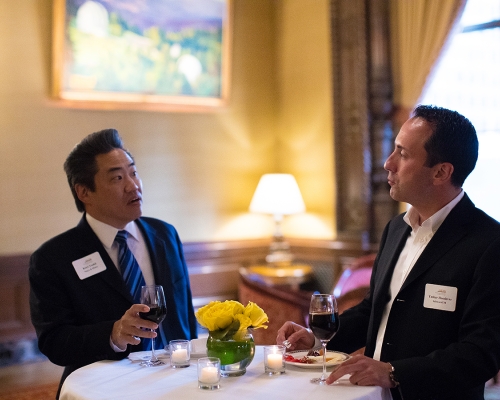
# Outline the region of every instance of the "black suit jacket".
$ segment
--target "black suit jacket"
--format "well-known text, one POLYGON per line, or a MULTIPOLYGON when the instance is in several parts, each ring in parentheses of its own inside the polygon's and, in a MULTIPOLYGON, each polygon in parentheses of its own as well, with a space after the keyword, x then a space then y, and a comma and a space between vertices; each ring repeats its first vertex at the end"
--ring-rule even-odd
MULTIPOLYGON (((466 194, 449 214, 424 250, 403 284, 391 308, 388 320, 381 353, 381 360, 392 363, 401 391, 393 390, 393 398, 417 399, 484 399, 484 383, 500 370, 500 224, 475 207, 466 194), (453 312, 423 307, 426 284, 430 284, 458 288, 456 308, 453 312)), ((400 215, 389 222, 384 231, 378 255, 374 264, 369 293, 361 303, 341 315, 339 333, 329 342, 329 347, 350 352, 366 345, 365 355, 372 357, 374 353, 377 334, 385 305, 389 300, 388 292, 392 274, 400 253, 411 230, 400 215)))
MULTIPOLYGON (((37 333, 39 348, 53 363, 66 367, 61 383, 67 375, 79 367, 104 359, 116 360, 126 358, 131 351, 143 350, 138 346, 128 346, 127 352, 114 352, 110 346, 110 336, 114 322, 121 318, 134 302, 119 272, 100 241, 88 224, 84 215, 78 226, 59 235, 45 243, 31 255, 29 274, 31 289, 30 296, 31 318, 37 333), (75 271, 72 262, 88 255, 98 251, 106 266, 106 270, 81 280, 75 271)), ((192 304, 192 299, 187 268, 184 259, 181 242, 174 227, 156 219, 143 217, 136 221, 145 239, 150 256, 156 284, 162 284, 165 293, 167 306, 167 315, 162 324, 168 341, 175 339, 191 339, 197 337, 197 327, 192 304)))

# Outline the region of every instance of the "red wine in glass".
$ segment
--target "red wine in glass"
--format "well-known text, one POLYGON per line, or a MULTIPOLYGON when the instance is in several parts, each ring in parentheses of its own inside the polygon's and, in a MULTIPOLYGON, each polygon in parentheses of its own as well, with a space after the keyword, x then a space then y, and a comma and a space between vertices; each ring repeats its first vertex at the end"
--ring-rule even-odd
POLYGON ((316 338, 321 341, 321 340, 330 341, 337 332, 339 327, 339 319, 338 312, 332 312, 334 313, 326 312, 321 312, 319 313, 313 313, 309 314, 309 326, 313 333, 316 338))
POLYGON ((323 350, 323 372, 320 378, 311 379, 311 382, 320 385, 326 385, 326 345, 335 335, 339 328, 339 319, 337 303, 334 295, 330 294, 313 294, 311 298, 309 313, 309 326, 316 338, 321 341, 323 350))
MULTIPOLYGON (((146 305, 151 309, 147 312, 140 312, 139 314, 140 318, 152 321, 158 324, 161 323, 166 316, 167 308, 163 288, 161 285, 148 285, 146 286, 142 286, 141 291, 141 303, 146 305)), ((152 347, 151 358, 140 363, 141 366, 154 366, 163 365, 164 363, 157 358, 154 350, 155 344, 155 340, 153 337, 151 340, 152 347)))
POLYGON ((144 319, 149 320, 158 324, 162 322, 166 316, 167 311, 165 307, 156 307, 152 306, 148 312, 139 312, 140 318, 144 319))

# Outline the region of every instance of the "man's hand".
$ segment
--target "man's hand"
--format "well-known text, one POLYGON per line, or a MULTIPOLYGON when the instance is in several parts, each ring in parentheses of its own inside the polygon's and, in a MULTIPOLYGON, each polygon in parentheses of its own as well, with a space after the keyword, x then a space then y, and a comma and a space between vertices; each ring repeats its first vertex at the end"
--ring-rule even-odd
POLYGON ((290 344, 287 350, 300 350, 309 349, 313 347, 315 343, 315 339, 311 331, 302 326, 288 320, 278 331, 277 338, 277 344, 281 346, 286 339, 290 344))
POLYGON ((149 311, 149 307, 142 304, 134 304, 131 308, 126 311, 122 318, 114 323, 111 335, 111 339, 114 344, 121 349, 126 349, 128 344, 136 345, 141 342, 140 338, 154 338, 157 334, 153 331, 159 328, 157 324, 151 321, 139 318, 139 312, 145 312, 149 311))
POLYGON ((363 355, 356 355, 351 358, 343 362, 339 367, 334 370, 326 380, 327 384, 331 384, 346 374, 351 374, 350 381, 353 384, 363 386, 380 386, 386 388, 392 388, 394 385, 390 378, 391 366, 387 363, 372 359, 363 355))

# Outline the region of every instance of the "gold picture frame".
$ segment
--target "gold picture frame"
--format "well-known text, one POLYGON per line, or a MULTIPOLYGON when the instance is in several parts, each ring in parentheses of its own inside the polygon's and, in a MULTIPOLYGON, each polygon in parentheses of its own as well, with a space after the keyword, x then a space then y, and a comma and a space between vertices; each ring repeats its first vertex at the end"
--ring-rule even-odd
POLYGON ((227 104, 229 94, 232 15, 232 0, 54 0, 53 23, 52 97, 59 105, 77 108, 156 110, 161 111, 208 111, 215 110, 227 104))

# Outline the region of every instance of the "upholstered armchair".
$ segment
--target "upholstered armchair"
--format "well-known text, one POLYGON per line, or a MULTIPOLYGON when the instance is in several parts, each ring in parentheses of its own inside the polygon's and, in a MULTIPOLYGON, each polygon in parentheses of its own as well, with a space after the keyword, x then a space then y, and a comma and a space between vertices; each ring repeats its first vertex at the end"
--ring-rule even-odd
POLYGON ((308 315, 310 299, 312 292, 290 289, 283 286, 269 286, 259 282, 254 281, 241 274, 238 290, 239 290, 239 301, 244 305, 249 301, 255 302, 266 312, 269 318, 268 328, 255 330, 253 333, 255 343, 259 345, 276 344, 277 330, 287 321, 292 321, 302 325, 306 325, 306 319, 308 315))

